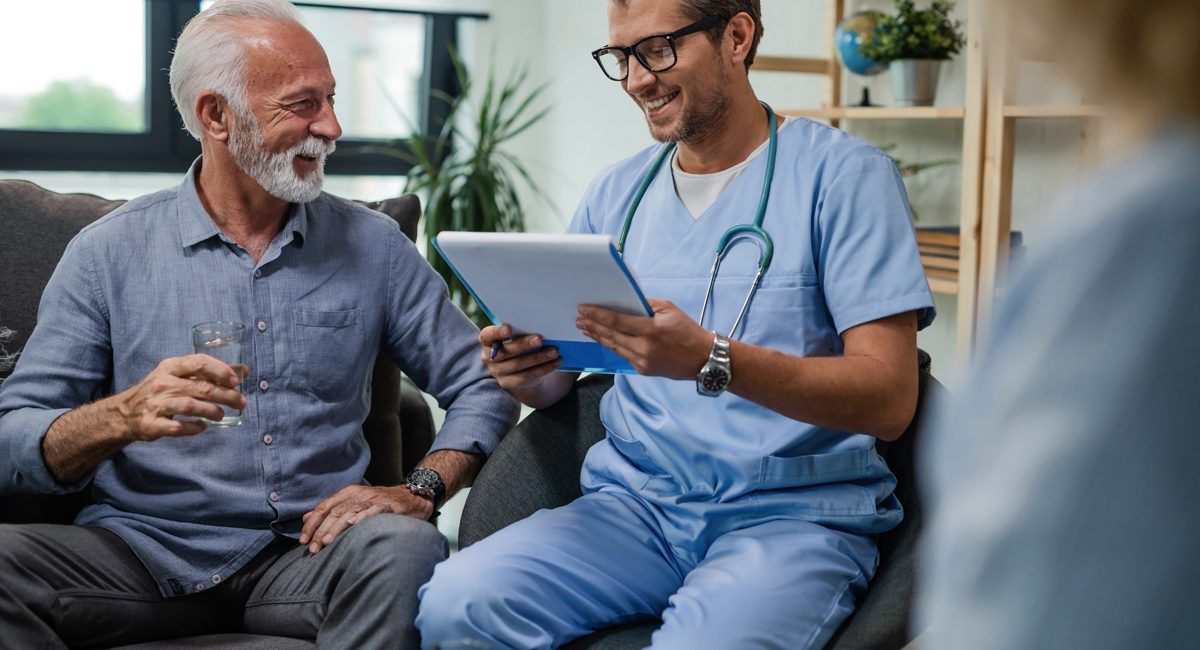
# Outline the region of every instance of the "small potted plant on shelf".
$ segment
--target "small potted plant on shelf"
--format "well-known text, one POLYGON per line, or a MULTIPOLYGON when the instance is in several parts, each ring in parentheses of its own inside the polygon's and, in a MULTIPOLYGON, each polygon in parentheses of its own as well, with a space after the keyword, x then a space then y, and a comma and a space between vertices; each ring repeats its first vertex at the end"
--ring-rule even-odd
POLYGON ((917 10, 913 0, 895 0, 896 15, 886 15, 879 19, 873 40, 860 45, 863 57, 887 63, 892 77, 894 100, 901 106, 933 106, 940 64, 960 52, 965 42, 961 22, 949 18, 955 3, 945 0, 934 0, 929 9, 917 10))

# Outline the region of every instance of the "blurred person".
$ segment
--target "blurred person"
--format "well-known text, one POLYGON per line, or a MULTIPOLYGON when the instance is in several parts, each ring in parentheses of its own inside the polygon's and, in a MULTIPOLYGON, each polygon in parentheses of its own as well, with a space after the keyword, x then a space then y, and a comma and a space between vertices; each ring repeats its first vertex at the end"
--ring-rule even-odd
POLYGON ((1020 20, 1036 20, 1067 58, 1067 66, 1086 91, 1105 100, 1126 143, 1122 153, 1093 174, 1058 207, 1054 234, 1013 283, 956 403, 940 417, 925 459, 933 506, 920 604, 923 649, 1198 648, 1200 631, 1194 616, 1200 596, 1200 570, 1193 556, 1200 533, 1194 502, 1200 491, 1200 437, 1197 433, 1200 301, 1200 91, 1200 4, 1192 0, 1042 0, 1017 4, 1020 20))
POLYGON ((415 648, 416 591, 447 552, 447 542, 428 519, 446 497, 468 482, 516 418, 517 405, 474 360, 477 330, 449 301, 445 285, 390 218, 322 192, 322 167, 342 131, 333 110, 334 81, 325 53, 290 3, 279 0, 220 0, 188 22, 179 39, 170 72, 173 96, 189 132, 201 142, 202 153, 179 186, 130 201, 75 236, 46 287, 35 327, 11 377, 0 388, 0 494, 91 492, 92 501, 71 525, 0 525, 0 617, 5 647, 110 646, 175 636, 237 631, 311 638, 322 648, 415 648), (367 486, 363 480, 370 453, 361 428, 370 404, 370 372, 381 349, 449 410, 431 450, 403 486, 367 486), (246 348, 249 377, 208 355, 191 354, 190 326, 217 318, 255 324, 246 348), (222 419, 221 405, 246 410, 243 425, 211 430, 197 418, 222 419), (245 395, 236 388, 244 380, 254 387, 245 395))
MULTIPOLYGON (((933 301, 920 264, 904 189, 893 161, 875 148, 839 130, 804 119, 780 120, 758 99, 747 75, 763 28, 758 0, 608 0, 608 45, 592 52, 606 78, 629 95, 659 142, 601 172, 586 193, 568 230, 609 235, 623 242, 623 256, 650 299, 653 316, 633 316, 584 305, 576 326, 630 362, 640 374, 618 375, 600 406, 607 437, 590 449, 581 473, 582 497, 559 509, 543 510, 480 541, 441 564, 422 591, 418 626, 426 646, 464 639, 499 648, 550 648, 614 623, 662 618, 651 640, 654 648, 821 648, 855 609, 878 565, 876 535, 897 526, 903 516, 892 473, 876 451, 876 439, 896 440, 911 422, 918 393, 916 332, 934 319, 933 301), (754 289, 763 258, 750 240, 729 247, 717 271, 712 264, 723 235, 757 221, 774 243, 774 258, 754 289), (715 275, 707 315, 702 306, 715 275)), ((577 374, 558 371, 556 352, 535 335, 515 337, 507 326, 486 328, 480 333, 481 358, 498 382, 529 406, 546 407, 568 394, 577 374)))

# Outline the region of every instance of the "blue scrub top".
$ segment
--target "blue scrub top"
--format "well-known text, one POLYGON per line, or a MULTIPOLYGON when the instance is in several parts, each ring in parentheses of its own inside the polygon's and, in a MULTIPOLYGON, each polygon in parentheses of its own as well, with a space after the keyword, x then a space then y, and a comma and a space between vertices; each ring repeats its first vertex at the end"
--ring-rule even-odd
MULTIPOLYGON (((619 484, 668 509, 683 509, 702 517, 718 504, 751 505, 758 515, 795 517, 859 533, 885 532, 899 522, 903 513, 892 493, 896 480, 876 452, 874 437, 808 425, 729 393, 714 398, 697 395, 694 382, 620 374, 600 407, 608 438, 590 453, 582 473, 585 492, 619 484)), ((775 175, 763 227, 774 240, 774 259, 733 339, 801 356, 837 356, 843 352, 841 333, 850 327, 900 313, 917 310, 921 329, 934 319, 933 300, 920 262, 902 181, 892 160, 877 149, 841 131, 808 120, 791 119, 780 128, 775 175)), ((719 239, 729 227, 752 222, 762 189, 766 151, 759 154, 699 219, 693 219, 677 195, 669 164, 663 164, 640 204, 628 236, 624 257, 648 297, 670 300, 694 318, 698 318, 719 239)), ((589 188, 569 227, 570 231, 618 236, 633 195, 662 145, 655 145, 602 172, 589 188)), ((747 240, 734 246, 722 264, 704 327, 728 332, 757 272, 758 248, 747 240)))

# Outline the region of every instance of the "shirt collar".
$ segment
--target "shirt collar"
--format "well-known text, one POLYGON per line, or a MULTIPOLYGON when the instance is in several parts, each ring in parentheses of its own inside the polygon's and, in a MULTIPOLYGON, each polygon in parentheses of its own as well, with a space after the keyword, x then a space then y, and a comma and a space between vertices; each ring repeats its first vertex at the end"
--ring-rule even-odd
MULTIPOLYGON (((202 164, 202 155, 192 163, 179 190, 178 212, 182 247, 188 248, 214 237, 221 237, 221 232, 203 206, 200 200, 196 183, 196 179, 202 164)), ((295 240, 298 245, 302 245, 307 233, 308 218, 307 203, 291 203, 289 207, 288 217, 281 231, 284 235, 284 244, 295 240)))

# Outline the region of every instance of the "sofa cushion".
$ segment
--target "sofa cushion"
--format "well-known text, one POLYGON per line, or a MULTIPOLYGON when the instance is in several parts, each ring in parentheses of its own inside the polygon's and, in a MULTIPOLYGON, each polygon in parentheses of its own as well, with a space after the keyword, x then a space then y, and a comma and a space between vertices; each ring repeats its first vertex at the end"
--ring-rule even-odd
MULTIPOLYGON (((69 241, 83 227, 121 205, 124 201, 109 200, 89 194, 62 194, 49 191, 31 182, 20 180, 0 180, 0 230, 4 235, 3 253, 0 259, 0 325, 14 330, 13 338, 5 344, 10 353, 22 349, 35 323, 38 304, 43 290, 69 241)), ((0 380, 9 373, 0 369, 0 380)))

